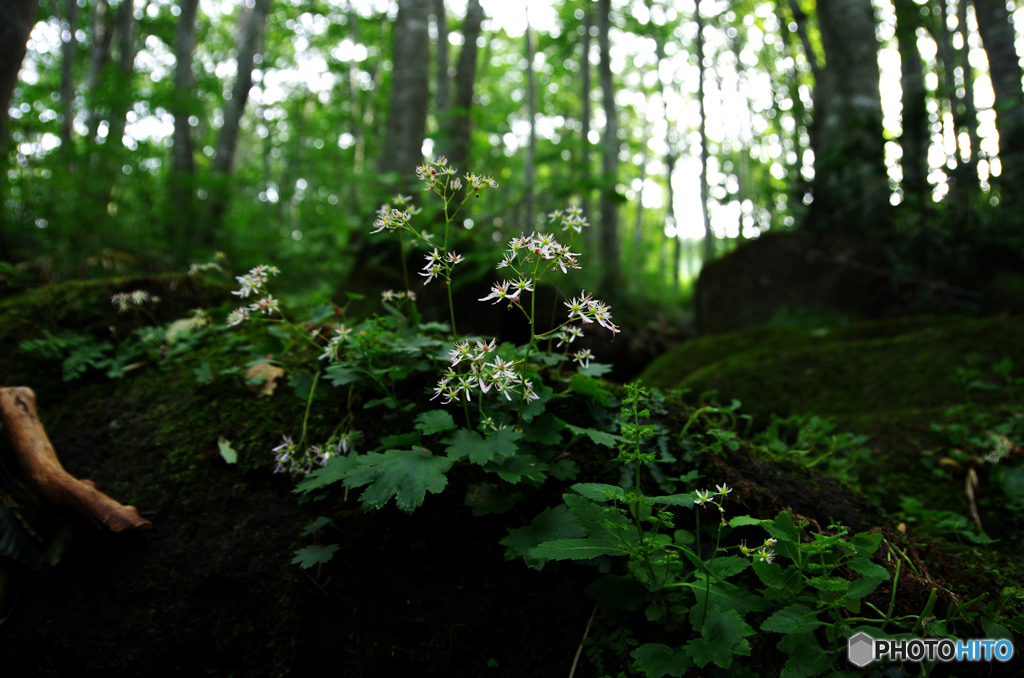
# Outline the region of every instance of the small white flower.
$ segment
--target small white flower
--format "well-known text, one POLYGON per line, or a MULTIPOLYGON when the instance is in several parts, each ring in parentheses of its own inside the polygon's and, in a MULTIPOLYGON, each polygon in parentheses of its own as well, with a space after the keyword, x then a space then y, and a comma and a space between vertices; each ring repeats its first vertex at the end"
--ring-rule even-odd
POLYGON ((229 313, 226 322, 226 326, 231 327, 242 323, 250 317, 249 309, 242 307, 240 307, 229 313))
POLYGON ((733 488, 729 488, 727 484, 716 485, 717 492, 723 496, 728 494, 732 492, 733 488))

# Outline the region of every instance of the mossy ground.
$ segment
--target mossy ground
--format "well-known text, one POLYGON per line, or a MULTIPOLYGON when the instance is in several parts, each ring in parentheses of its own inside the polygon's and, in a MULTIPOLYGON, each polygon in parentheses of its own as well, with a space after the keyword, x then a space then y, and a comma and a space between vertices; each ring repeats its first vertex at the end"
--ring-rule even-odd
MULTIPOLYGON (((376 513, 358 512, 357 492, 330 491, 322 501, 299 503, 291 478, 273 474, 271 449, 284 433, 296 434, 305 405, 285 383, 269 398, 257 398, 236 375, 198 382, 193 371, 207 361, 218 369, 253 355, 247 344, 206 342, 168 363, 152 362, 115 381, 94 371, 65 385, 57 368, 13 350, 19 341, 40 336, 43 328, 102 334, 121 322, 127 331, 136 320, 117 315, 108 301, 112 291, 131 291, 140 280, 38 291, 1 301, 0 370, 6 383, 31 385, 39 392, 40 414, 63 464, 74 476, 91 478, 116 499, 134 505, 154 522, 152 531, 122 535, 99 534, 74 521, 71 547, 58 565, 36 574, 4 564, 15 575, 16 604, 0 633, 0 664, 10 676, 345 675, 543 676, 567 674, 594 604, 583 589, 599 576, 593 567, 555 562, 536 573, 519 560, 505 561, 500 539, 558 499, 565 486, 552 482, 536 490, 511 513, 474 518, 464 503, 469 484, 480 480, 477 466, 450 472, 448 488, 409 516, 390 506, 376 513), (341 548, 330 563, 305 571, 291 564, 293 550, 311 543, 337 543, 341 548), (226 437, 240 454, 237 465, 225 464, 218 452, 218 438, 226 437), (320 516, 331 516, 335 526, 303 538, 300 530, 320 516)), ((983 569, 970 551, 958 551, 938 540, 916 546, 862 492, 791 461, 778 461, 742 441, 737 450, 718 455, 706 452, 708 421, 699 419, 684 438, 677 435, 694 410, 671 396, 658 419, 676 463, 662 465, 669 476, 700 468, 702 486, 725 482, 738 488, 729 500, 733 511, 769 518, 787 507, 824 529, 832 518, 858 530, 882 530, 891 541, 930 561, 929 575, 964 600, 992 590, 1021 573, 992 559, 983 569)), ((189 308, 220 303, 225 291, 170 294, 189 289, 187 279, 161 279, 151 291, 171 301, 158 312, 162 322, 186 316, 189 308)), ((615 452, 583 441, 566 450, 581 468, 580 482, 619 482, 620 466, 609 461, 615 452)), ((600 610, 590 637, 600 637, 625 622, 646 642, 672 641, 641 615, 600 610)), ((326 389, 309 417, 313 440, 326 436, 346 410, 346 391, 326 389)), ((586 395, 559 401, 559 416, 583 426, 608 417, 610 412, 586 395)), ((357 406, 357 425, 368 445, 406 423, 357 406)), ((929 580, 903 575, 897 592, 898 612, 920 611, 930 590, 929 580)), ((39 511, 32 515, 44 536, 69 519, 39 511)), ((291 374, 310 357, 297 354, 278 356, 291 374)), ((780 668, 785 658, 765 645, 765 663, 780 668)), ((600 672, 584 658, 575 675, 596 677, 600 672)), ((624 670, 625 663, 611 652, 605 671, 624 670)), ((417 397, 427 384, 409 383, 407 396, 417 397)), ((877 605, 888 605, 889 590, 878 590, 877 605)), ((10 455, 3 440, 0 457, 10 455)))

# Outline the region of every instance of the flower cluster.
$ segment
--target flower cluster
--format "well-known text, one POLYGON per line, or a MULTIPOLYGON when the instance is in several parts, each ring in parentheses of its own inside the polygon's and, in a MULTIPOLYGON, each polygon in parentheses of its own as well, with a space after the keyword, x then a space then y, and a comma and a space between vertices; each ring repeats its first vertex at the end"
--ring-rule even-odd
POLYGON ((212 321, 208 313, 204 309, 198 308, 193 310, 193 315, 190 326, 193 331, 212 324, 212 321))
POLYGON ((694 503, 703 507, 710 503, 718 506, 720 511, 724 511, 720 503, 714 501, 715 494, 723 497, 732 492, 733 488, 731 488, 726 484, 716 485, 716 492, 712 492, 708 490, 697 490, 694 503))
POLYGON ((349 337, 352 333, 352 329, 342 325, 336 331, 334 336, 330 338, 324 352, 319 359, 327 359, 332 363, 340 360, 340 352, 342 345, 349 337))
POLYGON ((290 436, 283 436, 283 443, 272 449, 275 454, 276 465, 273 473, 308 474, 317 466, 322 467, 332 458, 341 455, 345 455, 355 451, 355 443, 361 436, 359 431, 351 430, 323 445, 311 445, 301 452, 290 436))
POLYGON ((260 264, 244 275, 235 277, 240 285, 240 289, 231 293, 245 299, 251 295, 266 295, 261 299, 247 307, 238 307, 228 315, 226 323, 229 328, 248 320, 252 312, 258 312, 269 315, 274 312, 280 312, 279 302, 266 291, 266 283, 270 275, 277 275, 281 272, 274 266, 269 266, 260 264))
POLYGON ((562 210, 556 210, 548 215, 549 222, 554 222, 558 221, 563 230, 571 230, 581 234, 583 228, 590 226, 580 207, 575 206, 562 210))
POLYGON ((462 397, 469 400, 472 392, 478 390, 483 393, 488 393, 492 388, 511 402, 511 390, 517 383, 522 385, 523 398, 528 402, 539 399, 530 380, 524 380, 515 370, 516 363, 494 355, 493 362, 487 362, 488 356, 496 350, 496 343, 493 339, 488 343, 477 341, 474 346, 468 341, 457 342, 449 353, 451 360, 451 366, 435 387, 435 394, 430 400, 443 396, 442 404, 448 404, 462 397), (453 368, 463 361, 468 362, 469 368, 467 372, 458 375, 453 368))
POLYGON ((377 219, 373 222, 374 229, 370 233, 378 233, 384 230, 393 231, 397 228, 402 228, 406 227, 412 215, 412 210, 402 210, 383 205, 377 213, 377 219))
POLYGON ((191 264, 188 275, 193 276, 197 273, 208 270, 215 270, 219 272, 223 272, 221 265, 215 262, 208 262, 210 263, 196 264, 191 264))
POLYGON ((571 252, 568 246, 560 244, 555 238, 553 234, 538 233, 534 232, 530 235, 514 238, 509 242, 508 251, 496 268, 500 269, 510 267, 518 272, 519 266, 541 260, 546 261, 553 261, 565 274, 570 269, 580 269, 577 259, 579 253, 571 252))
POLYGON ((118 305, 118 313, 123 313, 132 308, 141 308, 146 304, 155 304, 160 301, 160 297, 152 295, 145 291, 140 289, 129 293, 117 293, 111 298, 112 303, 118 305))
POLYGON ((1005 435, 989 432, 986 435, 994 442, 994 449, 986 455, 985 461, 995 464, 1007 457, 1016 449, 1012 440, 1005 435))
POLYGON ((413 290, 401 291, 386 290, 382 292, 382 300, 387 302, 400 301, 404 299, 408 299, 411 301, 416 301, 416 294, 413 290))
POLYGON ((777 540, 773 538, 767 538, 762 546, 755 548, 746 547, 746 541, 742 540, 739 547, 743 555, 748 557, 755 556, 760 558, 760 560, 771 564, 776 556, 771 546, 775 544, 777 540))
POLYGON ((464 257, 453 251, 446 254, 441 254, 435 246, 432 252, 424 255, 427 261, 419 275, 426 277, 424 286, 436 277, 441 277, 450 282, 451 272, 455 265, 464 261, 464 257))
POLYGON ((611 322, 610 306, 599 300, 593 298, 588 294, 581 292, 580 296, 564 303, 569 310, 569 321, 577 317, 585 324, 597 323, 615 333, 620 332, 619 328, 611 322))
MULTIPOLYGON (((455 177, 457 170, 449 165, 447 159, 442 156, 433 162, 426 162, 416 168, 416 175, 425 185, 425 189, 433 191, 443 195, 447 187, 456 192, 463 187, 462 179, 455 177)), ((482 175, 467 173, 464 177, 468 189, 475 193, 479 197, 479 191, 486 187, 498 187, 497 182, 492 178, 482 175)))

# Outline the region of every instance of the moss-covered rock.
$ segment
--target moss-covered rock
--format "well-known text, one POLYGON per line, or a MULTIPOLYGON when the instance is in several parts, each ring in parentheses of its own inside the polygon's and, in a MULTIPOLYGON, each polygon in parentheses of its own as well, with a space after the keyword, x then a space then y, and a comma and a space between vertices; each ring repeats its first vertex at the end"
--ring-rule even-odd
MULTIPOLYGON (((42 290, 0 301, 0 368, 39 392, 40 415, 65 466, 75 476, 91 478, 115 499, 133 504, 154 523, 152 531, 121 535, 100 534, 68 518, 37 510, 30 517, 44 539, 69 524, 74 538, 60 564, 35 573, 3 561, 17 599, 0 631, 0 667, 10 676, 347 675, 563 675, 570 667, 594 604, 583 589, 600 575, 591 567, 553 561, 538 573, 517 560, 507 561, 499 540, 560 498, 568 483, 550 483, 535 489, 509 514, 472 517, 465 503, 470 484, 480 481, 479 467, 466 464, 451 471, 447 488, 409 516, 390 506, 374 514, 358 511, 358 492, 329 491, 318 501, 299 502, 291 478, 273 474, 271 447, 302 424, 306 402, 295 395, 301 379, 261 398, 249 390, 241 377, 222 370, 278 348, 275 357, 293 378, 315 360, 315 350, 285 349, 260 332, 190 343, 190 351, 152 354, 118 380, 93 370, 65 383, 59 368, 15 349, 20 342, 67 329, 106 338, 112 323, 121 337, 140 319, 119 318, 109 301, 112 291, 132 290, 141 280, 42 290), (313 543, 339 545, 334 559, 304 571, 291 563, 295 548, 313 543), (222 437, 239 453, 238 464, 227 465, 217 450, 222 437), (301 530, 322 515, 334 524, 303 537, 301 530)), ((835 519, 859 531, 877 530, 913 555, 919 550, 866 495, 849 485, 739 439, 734 448, 711 453, 713 420, 701 416, 681 435, 694 410, 671 396, 655 414, 666 456, 659 465, 667 478, 698 470, 702 486, 725 482, 735 487, 729 510, 768 518, 787 508, 824 530, 835 519)), ((926 574, 901 574, 896 613, 920 611, 936 581, 945 583, 939 608, 944 614, 956 594, 962 600, 996 590, 1021 572, 1008 564, 995 571, 963 570, 972 555, 933 539, 929 549, 943 549, 926 574)), ((358 409, 372 394, 326 389, 310 410, 310 437, 324 440, 351 402, 368 450, 383 436, 411 428, 411 419, 382 416, 383 409, 358 409)), ((584 439, 563 451, 582 469, 577 481, 619 483, 622 466, 610 461, 615 452, 584 439)), ((561 417, 586 426, 614 420, 614 411, 587 395, 574 395, 553 404, 561 417)), ((181 317, 209 291, 190 289, 182 278, 175 290, 167 279, 151 290, 166 300, 161 322, 181 317)), ((653 639, 665 635, 640 614, 625 620, 653 639)), ((882 587, 871 600, 884 608, 890 592, 882 587)), ((767 662, 782 665, 773 646, 765 646, 767 662)), ((415 399, 426 384, 408 383, 407 392, 415 399)), ((6 464, 13 494, 18 495, 16 473, 6 464)), ((645 476, 644 489, 655 495, 659 489, 645 476)), ((4 440, 0 458, 11 459, 4 440)), ((621 657, 614 671, 627 669, 621 657)), ((604 385, 621 398, 619 387, 604 385)))

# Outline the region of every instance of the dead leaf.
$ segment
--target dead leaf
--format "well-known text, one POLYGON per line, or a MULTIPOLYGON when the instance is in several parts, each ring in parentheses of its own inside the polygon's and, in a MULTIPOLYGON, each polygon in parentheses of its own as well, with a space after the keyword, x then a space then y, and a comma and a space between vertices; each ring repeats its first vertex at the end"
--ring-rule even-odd
POLYGON ((281 368, 268 362, 264 361, 253 365, 246 371, 245 376, 249 390, 257 394, 257 397, 271 396, 277 387, 276 380, 284 375, 285 371, 281 368))

